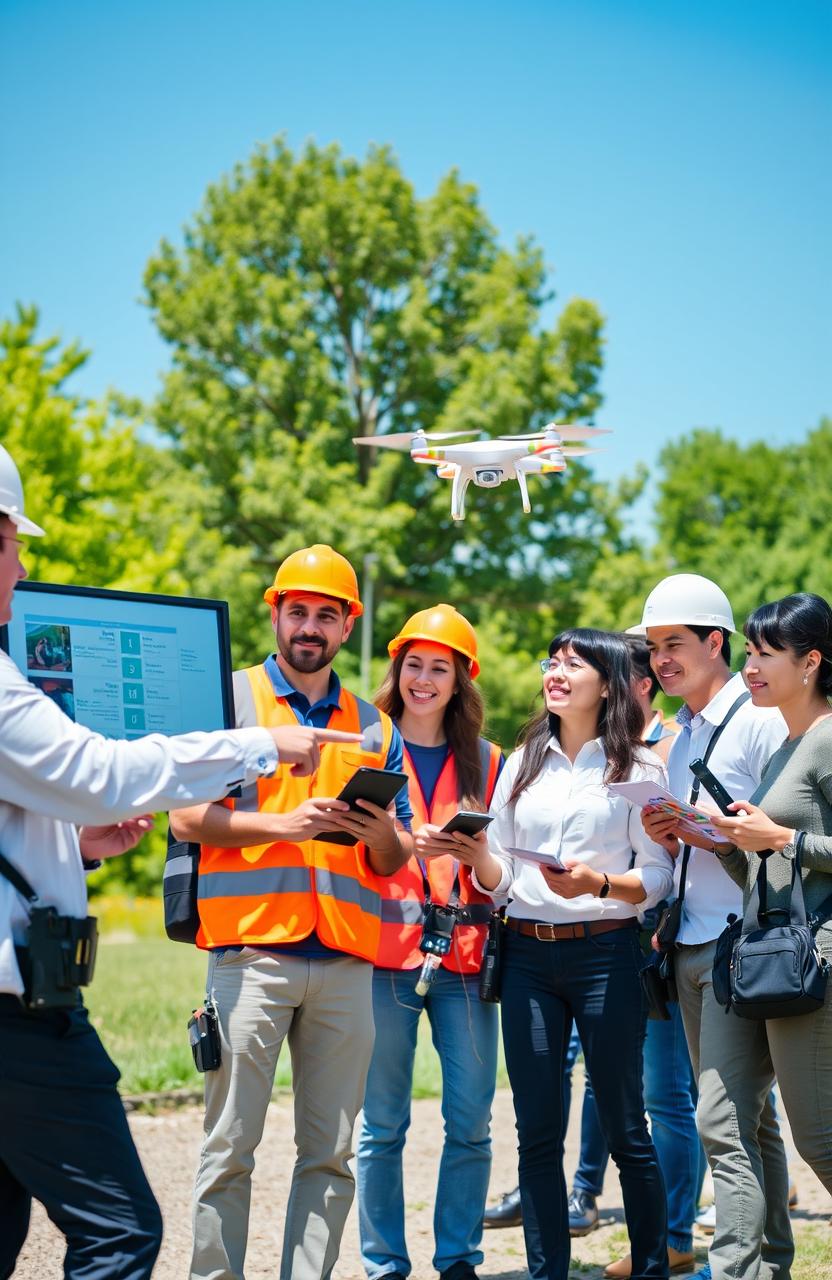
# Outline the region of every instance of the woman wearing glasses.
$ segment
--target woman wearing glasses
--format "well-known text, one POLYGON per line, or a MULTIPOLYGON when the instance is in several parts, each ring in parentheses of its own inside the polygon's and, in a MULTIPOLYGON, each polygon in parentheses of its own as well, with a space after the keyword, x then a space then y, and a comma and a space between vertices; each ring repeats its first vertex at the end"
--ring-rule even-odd
POLYGON ((485 892, 509 897, 502 989, 502 1021, 505 1053, 517 1120, 522 1213, 529 1271, 533 1280, 567 1280, 570 1255, 566 1185, 562 1165, 564 1130, 563 1066, 572 1019, 577 1023, 604 1133, 620 1174, 632 1254, 632 1280, 668 1276, 666 1197, 656 1154, 645 1123, 642 1083, 643 1013, 636 914, 670 893, 673 870, 669 854, 645 835, 638 808, 606 791, 608 782, 649 780, 665 783, 664 765, 640 744, 643 720, 631 686, 629 652, 621 637, 591 629, 575 629, 556 636, 542 665, 545 709, 529 722, 498 783, 490 811, 495 814, 485 850, 467 843, 459 855, 474 867, 474 882, 485 892), (562 860, 563 871, 540 867, 513 855, 512 849, 553 853, 562 860))

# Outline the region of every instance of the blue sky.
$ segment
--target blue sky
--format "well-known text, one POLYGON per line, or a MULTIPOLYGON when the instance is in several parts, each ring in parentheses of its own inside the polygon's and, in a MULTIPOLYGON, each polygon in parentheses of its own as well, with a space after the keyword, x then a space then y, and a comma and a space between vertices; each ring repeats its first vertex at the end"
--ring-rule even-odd
POLYGON ((558 306, 573 295, 593 298, 607 317, 605 405, 597 421, 616 430, 596 469, 612 479, 695 425, 719 426, 737 439, 795 440, 832 409, 829 216, 832 205, 832 6, 825 0, 571 0, 449 0, 283 3, 279 0, 135 0, 129 5, 103 0, 0 0, 0 173, 0 315, 18 299, 40 305, 44 331, 81 340, 94 354, 75 386, 92 397, 110 386, 149 398, 168 356, 139 300, 143 266, 162 236, 174 239, 199 206, 206 185, 279 131, 297 148, 308 136, 362 155, 369 141, 390 143, 420 194, 428 194, 451 165, 479 186, 485 208, 507 243, 523 232, 535 235, 553 269, 558 306))

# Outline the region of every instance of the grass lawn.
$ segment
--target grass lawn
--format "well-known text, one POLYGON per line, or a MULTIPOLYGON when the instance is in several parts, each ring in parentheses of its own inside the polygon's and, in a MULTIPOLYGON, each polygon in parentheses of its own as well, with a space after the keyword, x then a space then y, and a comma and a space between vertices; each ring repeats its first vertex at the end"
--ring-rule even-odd
MULTIPOLYGON (((187 1087, 199 1088, 200 1078, 194 1068, 187 1040, 186 1025, 191 1012, 203 997, 207 959, 205 952, 158 937, 143 937, 130 941, 116 942, 104 935, 100 943, 95 981, 85 994, 91 1017, 108 1050, 122 1071, 121 1091, 127 1095, 187 1087)), ((439 1061, 431 1043, 428 1019, 422 1017, 414 1077, 414 1097, 437 1096, 440 1091, 439 1061)), ((291 1079, 288 1046, 281 1053, 276 1080, 277 1087, 289 1087, 291 1079)), ((501 1056, 498 1083, 507 1084, 501 1056)))

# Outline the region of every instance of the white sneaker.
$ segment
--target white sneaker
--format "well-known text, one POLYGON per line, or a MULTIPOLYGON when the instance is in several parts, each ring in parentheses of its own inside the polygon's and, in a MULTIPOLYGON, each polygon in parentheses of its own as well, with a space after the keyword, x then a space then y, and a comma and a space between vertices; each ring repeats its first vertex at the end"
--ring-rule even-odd
POLYGON ((697 1214, 695 1218, 695 1223, 701 1230, 707 1234, 713 1234, 715 1230, 715 1204, 712 1204, 701 1210, 697 1214))

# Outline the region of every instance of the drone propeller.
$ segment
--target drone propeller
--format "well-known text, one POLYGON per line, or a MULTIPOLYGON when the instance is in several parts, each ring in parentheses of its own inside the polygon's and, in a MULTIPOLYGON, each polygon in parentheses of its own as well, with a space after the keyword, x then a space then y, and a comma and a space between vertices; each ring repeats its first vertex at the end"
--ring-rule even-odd
POLYGON ((420 431, 408 433, 399 433, 387 435, 382 434, 373 436, 353 438, 353 444, 387 448, 402 451, 410 451, 415 440, 423 439, 427 442, 437 442, 480 434, 477 429, 466 431, 432 433, 420 431))
POLYGON ((555 433, 563 440, 584 440, 602 434, 609 434, 612 429, 607 429, 585 426, 551 423, 544 430, 533 433, 513 435, 505 435, 498 437, 501 439, 518 441, 544 439, 551 433, 555 433))

